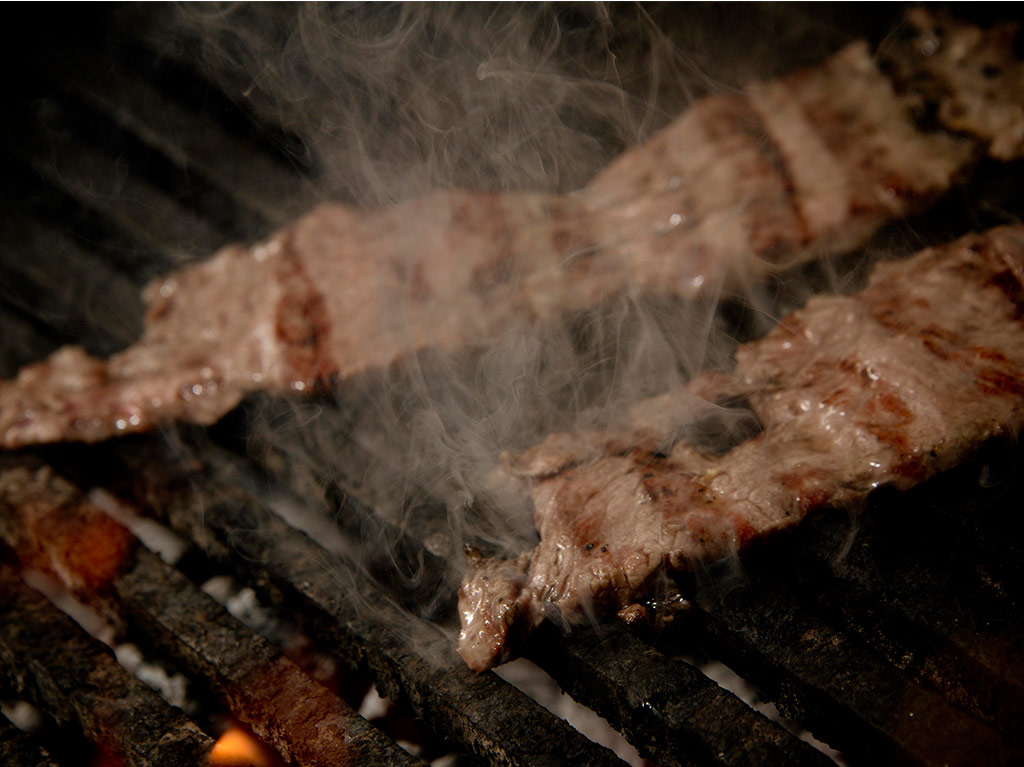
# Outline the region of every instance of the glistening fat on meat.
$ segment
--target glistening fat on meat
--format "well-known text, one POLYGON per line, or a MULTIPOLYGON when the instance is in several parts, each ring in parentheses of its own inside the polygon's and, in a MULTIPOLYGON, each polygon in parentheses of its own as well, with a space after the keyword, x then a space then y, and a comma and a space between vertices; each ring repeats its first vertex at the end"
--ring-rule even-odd
MULTIPOLYGON (((529 484, 541 544, 513 560, 474 559, 460 591, 460 654, 478 671, 504 661, 522 639, 549 614, 573 623, 592 611, 626 611, 649 595, 665 570, 687 570, 698 561, 720 558, 796 523, 815 509, 857 500, 881 485, 904 489, 958 463, 992 436, 1017 434, 1024 426, 1024 225, 964 237, 949 245, 928 249, 908 260, 878 264, 866 289, 852 296, 817 296, 760 340, 740 347, 731 380, 697 379, 701 394, 745 392, 765 430, 720 456, 703 455, 687 442, 665 443, 679 425, 668 420, 652 429, 643 404, 633 409, 634 422, 611 434, 555 435, 526 455, 506 458, 507 471, 529 484)), ((693 414, 694 390, 659 397, 655 408, 668 418, 693 414)))
POLYGON ((876 65, 865 43, 854 43, 819 66, 738 93, 708 96, 642 146, 627 152, 575 196, 445 192, 373 212, 327 204, 257 246, 224 248, 207 262, 181 269, 148 287, 146 328, 140 341, 106 361, 90 358, 80 347, 65 348, 0 385, 0 443, 7 447, 63 440, 95 441, 177 420, 211 423, 233 408, 248 391, 307 392, 365 370, 385 366, 427 347, 451 351, 485 346, 500 328, 532 325, 627 292, 692 296, 809 259, 854 248, 885 222, 924 204, 947 188, 981 150, 1007 159, 1021 154, 1019 88, 989 88, 965 106, 959 90, 975 85, 963 72, 996 67, 1008 81, 1021 77, 1008 27, 989 32, 951 23, 937 32, 935 19, 917 14, 920 34, 970 40, 968 59, 933 57, 917 37, 896 47, 896 86, 876 65), (937 105, 961 136, 918 128, 915 118, 927 101, 937 105))

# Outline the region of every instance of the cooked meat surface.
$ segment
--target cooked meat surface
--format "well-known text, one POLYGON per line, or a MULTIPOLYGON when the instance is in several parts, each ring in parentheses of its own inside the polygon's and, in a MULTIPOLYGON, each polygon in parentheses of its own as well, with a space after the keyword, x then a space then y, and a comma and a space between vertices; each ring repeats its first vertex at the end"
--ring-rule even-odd
POLYGON ((698 379, 694 387, 637 406, 621 430, 604 434, 556 435, 528 454, 505 460, 510 473, 529 482, 541 544, 511 562, 475 559, 460 590, 461 653, 471 667, 480 671, 504 660, 517 642, 549 614, 570 622, 599 610, 622 610, 649 595, 655 580, 667 570, 686 570, 698 561, 721 558, 798 521, 815 509, 858 500, 880 485, 904 489, 954 465, 992 436, 1018 433, 1024 426, 1024 225, 969 236, 903 261, 878 264, 866 289, 852 296, 819 296, 783 321, 763 339, 740 347, 731 380, 698 379), (703 455, 686 441, 670 442, 714 397, 715 386, 727 396, 744 391, 764 431, 720 456, 703 455), (660 411, 666 420, 656 425, 649 416, 660 411))
POLYGON ((693 295, 725 276, 738 280, 756 279, 767 271, 802 262, 825 252, 841 252, 859 246, 877 227, 943 192, 970 157, 974 147, 947 135, 920 132, 913 122, 908 100, 897 96, 874 62, 866 42, 848 46, 821 65, 776 81, 752 85, 744 93, 716 95, 702 100, 644 145, 621 156, 591 182, 580 196, 591 205, 608 210, 630 260, 632 279, 646 287, 693 295))
POLYGON ((366 212, 340 205, 325 205, 255 247, 228 246, 208 261, 176 271, 146 287, 147 312, 144 335, 137 343, 106 361, 89 357, 79 347, 67 347, 0 385, 0 440, 6 447, 62 440, 96 441, 118 434, 144 430, 173 419, 212 423, 237 404, 246 392, 260 389, 278 393, 311 391, 332 380, 387 365, 426 346, 453 350, 482 343, 511 321, 532 322, 561 310, 597 303, 601 291, 621 285, 621 275, 603 274, 605 251, 589 255, 579 232, 598 237, 601 221, 582 222, 588 211, 571 198, 453 192, 436 194, 386 210, 366 212), (586 256, 586 271, 574 264, 586 256))
POLYGON ((922 8, 913 8, 906 15, 915 35, 912 45, 894 46, 886 51, 885 58, 896 79, 933 106, 938 121, 948 129, 976 137, 984 142, 990 156, 1006 160, 1020 158, 1024 149, 1024 62, 1014 56, 1014 46, 1019 44, 1020 23, 1003 23, 985 29, 959 23, 948 16, 922 8))
MULTIPOLYGON (((374 212, 327 204, 254 247, 227 246, 207 262, 181 269, 147 287, 148 311, 144 334, 136 344, 107 360, 93 359, 78 347, 65 348, 0 385, 0 444, 8 447, 61 440, 95 441, 178 419, 210 424, 229 410, 249 391, 302 392, 403 359, 421 348, 472 349, 486 345, 496 334, 597 305, 624 292, 688 297, 740 285, 768 271, 855 247, 887 220, 902 215, 942 193, 981 150, 1009 158, 1022 152, 1014 140, 1017 89, 989 90, 961 116, 956 94, 975 83, 922 49, 918 39, 907 42, 897 70, 899 89, 877 67, 865 43, 855 43, 813 68, 736 93, 708 96, 639 148, 628 151, 575 196, 443 192, 374 212), (925 101, 939 99, 969 138, 920 128, 917 119, 925 101)), ((1012 35, 947 24, 950 39, 974 35, 970 55, 1012 73, 1012 35)))

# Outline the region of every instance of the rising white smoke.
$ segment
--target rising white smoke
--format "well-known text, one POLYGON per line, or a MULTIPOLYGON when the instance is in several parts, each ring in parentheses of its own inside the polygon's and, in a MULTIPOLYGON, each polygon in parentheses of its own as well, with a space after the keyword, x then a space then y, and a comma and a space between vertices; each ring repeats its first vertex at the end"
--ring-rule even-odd
MULTIPOLYGON (((322 197, 373 209, 442 189, 572 193, 623 150, 640 143, 706 92, 732 89, 820 59, 855 34, 799 8, 702 5, 669 10, 633 5, 508 4, 206 4, 181 6, 172 44, 201 58, 210 77, 258 118, 282 127, 292 138, 285 146, 312 172, 322 197)), ((334 400, 296 406, 286 413, 268 406, 256 420, 254 443, 269 461, 284 457, 291 480, 328 496, 334 483, 411 532, 422 514, 433 517, 431 547, 458 562, 463 541, 508 553, 524 548, 535 536, 527 498, 495 489, 490 476, 500 450, 525 448, 551 431, 607 426, 640 398, 674 388, 705 368, 726 366, 740 326, 762 330, 773 321, 772 298, 758 289, 723 314, 714 295, 690 302, 627 295, 539 327, 511 328, 486 349, 451 355, 430 351, 341 385, 334 400)), ((747 429, 743 415, 714 423, 747 429)))

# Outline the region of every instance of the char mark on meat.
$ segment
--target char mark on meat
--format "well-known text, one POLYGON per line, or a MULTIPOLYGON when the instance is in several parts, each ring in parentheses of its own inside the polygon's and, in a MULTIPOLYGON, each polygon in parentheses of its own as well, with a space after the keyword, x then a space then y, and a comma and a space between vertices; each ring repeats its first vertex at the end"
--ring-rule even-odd
POLYGON ((993 230, 925 251, 906 261, 879 263, 865 289, 854 296, 816 296, 762 339, 740 347, 732 380, 703 376, 685 389, 633 407, 628 423, 616 432, 553 436, 522 456, 504 456, 506 473, 530 486, 541 544, 512 562, 475 561, 459 593, 463 628, 459 650, 472 669, 483 670, 508 657, 506 638, 520 639, 549 614, 570 622, 599 609, 629 613, 629 605, 645 598, 665 570, 688 570, 696 563, 733 554, 752 542, 795 524, 814 509, 857 501, 881 485, 904 489, 952 466, 994 435, 1019 433, 1024 424, 1024 327, 1010 279, 1018 286, 1024 276, 1024 225, 993 230), (704 456, 684 441, 666 447, 665 439, 679 430, 673 419, 694 419, 717 389, 724 393, 744 392, 764 430, 721 456, 704 456))
POLYGON ((63 440, 95 441, 177 420, 211 424, 255 389, 281 394, 308 391, 407 358, 422 349, 463 350, 483 347, 512 326, 528 328, 629 293, 689 297, 710 295, 802 261, 854 248, 886 221, 905 214, 944 192, 982 148, 1004 159, 1021 155, 1021 65, 1012 58, 1013 30, 1003 26, 987 32, 920 14, 912 15, 919 36, 887 53, 898 87, 880 71, 865 43, 851 44, 820 65, 735 93, 705 97, 646 143, 625 153, 574 196, 441 192, 375 212, 328 204, 253 247, 227 246, 206 262, 180 269, 146 289, 149 311, 140 341, 106 361, 69 346, 0 385, 0 445, 8 447, 63 440), (960 135, 921 129, 915 120, 925 102, 936 104, 940 119, 960 135), (937 56, 922 54, 923 41, 942 33, 937 56), (997 79, 973 98, 977 77, 997 79), (981 69, 962 66, 964 49, 981 69))

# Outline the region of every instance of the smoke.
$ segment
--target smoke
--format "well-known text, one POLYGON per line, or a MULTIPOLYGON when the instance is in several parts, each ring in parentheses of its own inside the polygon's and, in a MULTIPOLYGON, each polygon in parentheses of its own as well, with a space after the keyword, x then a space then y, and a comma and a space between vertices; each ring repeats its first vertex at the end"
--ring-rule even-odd
MULTIPOLYGON (((573 4, 206 4, 178 6, 171 45, 201 58, 208 76, 259 120, 283 129, 277 139, 295 162, 310 170, 321 197, 369 208, 385 207, 438 190, 571 193, 627 148, 641 143, 696 98, 817 61, 855 34, 793 7, 688 6, 675 12, 635 5, 573 4)), ((778 297, 762 285, 723 308, 712 290, 692 302, 617 290, 593 307, 541 322, 511 323, 481 348, 423 351, 341 383, 332 397, 284 406, 265 402, 250 419, 250 449, 307 495, 333 503, 339 488, 459 567, 463 542, 508 555, 531 545, 535 538, 529 499, 492 480, 500 451, 526 449, 554 431, 597 429, 618 423, 632 403, 679 386, 707 368, 726 368, 738 337, 768 328, 778 313, 778 297)), ((740 408, 706 420, 711 442, 721 445, 750 434, 750 417, 740 408)), ((409 220, 402 235, 415 242, 417 222, 409 220)))
POLYGON ((673 9, 628 4, 472 3, 379 3, 335 4, 214 3, 180 5, 174 25, 174 45, 201 59, 209 76, 258 117, 292 134, 300 142, 290 147, 299 160, 315 169, 323 196, 368 205, 386 204, 437 189, 571 191, 582 187, 595 171, 677 115, 691 100, 712 90, 732 89, 796 66, 814 63, 856 34, 803 9, 790 6, 758 8, 705 4, 673 9))
MULTIPOLYGON (((371 205, 387 204, 440 188, 570 190, 580 186, 624 144, 633 142, 643 129, 643 116, 630 89, 637 72, 623 71, 610 45, 617 31, 606 7, 505 4, 301 4, 287 10, 273 4, 202 5, 182 7, 184 28, 196 35, 202 58, 227 92, 302 140, 302 160, 315 167, 323 196, 371 205)), ((650 47, 643 36, 632 45, 650 47)))

